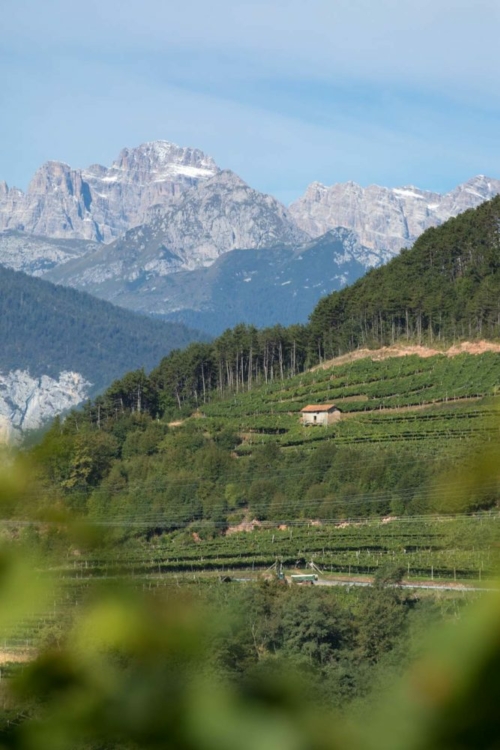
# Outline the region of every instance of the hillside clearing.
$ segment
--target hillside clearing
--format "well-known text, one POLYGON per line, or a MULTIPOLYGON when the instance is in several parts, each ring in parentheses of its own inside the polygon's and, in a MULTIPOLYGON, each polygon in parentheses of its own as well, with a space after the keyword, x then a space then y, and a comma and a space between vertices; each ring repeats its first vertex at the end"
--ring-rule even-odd
POLYGON ((473 355, 479 355, 488 352, 500 353, 500 344, 484 340, 476 342, 463 342, 446 349, 438 349, 420 345, 395 345, 372 349, 363 348, 321 363, 310 369, 311 372, 323 369, 328 369, 364 359, 369 358, 373 361, 379 361, 394 357, 401 357, 415 355, 425 358, 441 355, 452 357, 465 353, 473 355))

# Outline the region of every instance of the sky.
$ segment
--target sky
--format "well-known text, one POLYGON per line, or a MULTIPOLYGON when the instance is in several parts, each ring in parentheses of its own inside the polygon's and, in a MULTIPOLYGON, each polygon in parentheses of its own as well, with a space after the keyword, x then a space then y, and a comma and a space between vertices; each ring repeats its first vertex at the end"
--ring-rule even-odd
POLYGON ((413 185, 442 192, 478 173, 500 178, 500 83, 498 49, 500 30, 500 0, 209 0, 83 0, 0 0, 0 178, 25 190, 36 168, 51 158, 82 168, 94 163, 111 164, 121 149, 159 138, 206 151, 221 167, 232 169, 255 188, 270 193, 287 203, 298 197, 313 180, 329 184, 351 180, 362 184, 413 185))

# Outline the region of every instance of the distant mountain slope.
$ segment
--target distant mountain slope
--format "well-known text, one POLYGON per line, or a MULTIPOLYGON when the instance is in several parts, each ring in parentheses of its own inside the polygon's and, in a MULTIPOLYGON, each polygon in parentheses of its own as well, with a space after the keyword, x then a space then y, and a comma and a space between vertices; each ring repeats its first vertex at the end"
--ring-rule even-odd
MULTIPOLYGON (((214 335, 241 322, 261 327, 305 323, 311 311, 321 297, 354 281, 365 273, 367 263, 380 263, 380 257, 360 246, 352 232, 340 229, 328 233, 323 237, 295 248, 281 246, 268 249, 235 250, 222 256, 210 267, 171 275, 163 279, 163 284, 142 295, 142 302, 149 307, 156 302, 158 310, 171 309, 165 315, 168 319, 182 321, 193 327, 200 327, 214 335)), ((124 302, 131 305, 140 298, 132 293, 124 302)))
POLYGON ((359 346, 388 344, 406 338, 435 342, 469 338, 498 338, 500 334, 500 195, 492 200, 449 220, 441 227, 428 229, 416 242, 412 249, 404 251, 385 266, 372 270, 350 287, 322 299, 311 315, 310 337, 327 358, 359 346))
POLYGON ((209 265, 221 255, 236 248, 262 248, 284 243, 299 244, 308 239, 307 235, 297 228, 284 206, 275 199, 252 189, 232 172, 223 171, 186 192, 182 198, 166 212, 161 211, 147 223, 128 231, 122 238, 83 257, 60 266, 48 275, 51 280, 77 287, 114 301, 120 295, 133 288, 140 288, 145 281, 152 282, 176 271, 193 269, 209 265))
POLYGON ((185 190, 203 180, 216 174, 219 170, 213 159, 197 149, 183 148, 166 141, 154 141, 132 149, 124 148, 110 168, 95 164, 86 169, 74 169, 63 163, 55 161, 47 162, 36 172, 25 194, 17 188, 9 188, 5 182, 0 182, 0 229, 12 229, 55 238, 80 239, 109 242, 130 228, 143 222, 153 205, 169 206, 185 190))
POLYGON ((163 316, 215 334, 240 322, 263 326, 305 322, 320 297, 353 282, 365 273, 366 269, 382 262, 380 255, 359 245, 354 234, 343 228, 328 233, 317 240, 296 245, 279 245, 268 248, 236 249, 223 254, 210 266, 193 270, 164 274, 149 269, 139 273, 140 253, 135 261, 132 249, 127 250, 122 243, 117 243, 116 262, 112 263, 105 247, 90 257, 100 260, 95 266, 89 265, 89 256, 54 269, 47 276, 53 280, 82 287, 121 306, 145 313, 163 316), (106 272, 106 268, 118 268, 118 255, 122 258, 119 268, 128 273, 129 282, 106 272))
POLYGON ((15 230, 6 230, 0 233, 0 265, 35 276, 42 276, 53 267, 82 256, 99 248, 99 243, 84 240, 56 239, 34 235, 15 230))
POLYGON ((172 349, 182 347, 203 336, 181 325, 154 320, 117 308, 110 304, 69 288, 60 287, 24 274, 0 267, 0 430, 6 432, 11 428, 38 427, 41 420, 48 418, 104 387, 128 370, 143 367, 149 369, 172 349))
POLYGON ((448 219, 493 197, 500 193, 500 180, 478 175, 446 194, 427 191, 412 186, 393 189, 374 185, 364 188, 353 182, 335 184, 330 187, 314 182, 307 189, 304 195, 290 206, 290 213, 298 225, 312 236, 319 236, 338 225, 355 231, 362 245, 386 253, 386 260, 398 253, 404 247, 409 247, 424 230, 441 224, 448 219))
POLYGON ((0 267, 0 332, 2 344, 0 351, 0 370, 28 369, 32 375, 57 374, 62 370, 72 369, 79 372, 100 388, 126 370, 139 367, 151 368, 169 349, 183 347, 201 335, 181 325, 154 320, 119 308, 86 294, 0 267))

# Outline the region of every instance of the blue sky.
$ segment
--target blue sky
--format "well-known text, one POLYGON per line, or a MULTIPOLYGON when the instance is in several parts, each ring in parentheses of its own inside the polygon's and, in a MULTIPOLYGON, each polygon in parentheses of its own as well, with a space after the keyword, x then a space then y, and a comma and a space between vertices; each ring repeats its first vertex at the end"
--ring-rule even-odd
POLYGON ((237 0, 187 0, 174 4, 165 0, 87 0, 83 4, 57 0, 0 0, 0 178, 25 189, 36 168, 47 159, 58 159, 80 168, 96 162, 110 164, 122 147, 160 138, 200 148, 212 155, 220 166, 233 169, 252 185, 289 203, 315 179, 327 184, 349 180, 393 186, 411 184, 442 191, 478 173, 500 178, 498 40, 500 32, 500 0, 275 0, 248 2, 237 0))

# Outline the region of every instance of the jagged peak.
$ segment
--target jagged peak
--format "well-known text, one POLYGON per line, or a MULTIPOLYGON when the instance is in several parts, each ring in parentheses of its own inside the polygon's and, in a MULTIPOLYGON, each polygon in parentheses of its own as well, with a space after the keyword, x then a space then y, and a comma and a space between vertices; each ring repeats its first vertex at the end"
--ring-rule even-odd
POLYGON ((145 162, 153 168, 172 167, 190 167, 207 171, 206 177, 211 173, 215 173, 220 170, 213 158, 199 149, 188 147, 183 147, 166 140, 156 140, 143 143, 135 147, 126 147, 122 149, 118 157, 113 163, 111 169, 128 170, 136 164, 141 164, 145 162))

